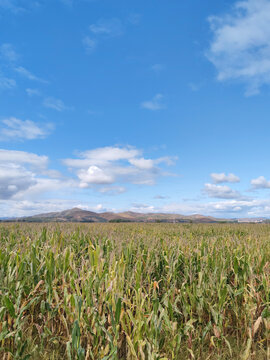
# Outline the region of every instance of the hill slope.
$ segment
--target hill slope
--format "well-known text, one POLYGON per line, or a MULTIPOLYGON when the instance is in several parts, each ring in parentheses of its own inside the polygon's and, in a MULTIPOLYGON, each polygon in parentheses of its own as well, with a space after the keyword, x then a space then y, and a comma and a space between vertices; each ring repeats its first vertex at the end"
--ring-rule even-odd
POLYGON ((176 214, 150 213, 145 214, 133 212, 129 211, 120 213, 114 213, 110 212, 98 213, 77 208, 72 209, 59 212, 54 212, 36 215, 28 217, 19 218, 15 219, 16 221, 31 222, 172 222, 187 222, 204 223, 212 223, 224 221, 228 222, 231 220, 220 219, 212 217, 200 215, 197 214, 188 216, 176 214))

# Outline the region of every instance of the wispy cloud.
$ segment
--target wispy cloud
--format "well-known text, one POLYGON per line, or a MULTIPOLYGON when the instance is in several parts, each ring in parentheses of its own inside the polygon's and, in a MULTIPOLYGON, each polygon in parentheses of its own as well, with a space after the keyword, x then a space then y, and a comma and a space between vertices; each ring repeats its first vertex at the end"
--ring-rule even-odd
POLYGON ((30 0, 0 0, 0 11, 1 9, 3 10, 8 11, 15 14, 20 14, 26 12, 26 11, 34 9, 40 6, 40 2, 37 0, 34 1, 30 0))
POLYGON ((12 89, 16 87, 16 81, 13 79, 7 77, 1 74, 1 71, 0 74, 0 89, 12 89))
POLYGON ((96 35, 99 35, 113 37, 119 36, 123 34, 123 25, 119 18, 113 18, 111 19, 100 19, 95 23, 91 24, 89 27, 90 32, 91 32, 96 35))
POLYGON ((45 137, 53 130, 53 125, 51 124, 40 125, 30 120, 23 120, 12 117, 1 120, 2 125, 0 128, 0 141, 19 140, 31 140, 45 137))
POLYGON ((45 107, 53 109, 57 111, 61 112, 65 110, 69 110, 71 108, 67 106, 66 106, 62 100, 51 97, 48 97, 44 99, 43 104, 45 107))
POLYGON ((17 73, 26 78, 33 81, 37 81, 43 83, 47 83, 49 82, 43 79, 38 77, 25 68, 21 66, 17 66, 19 67, 15 67, 14 69, 17 73))
POLYGON ((89 30, 90 34, 83 37, 82 42, 87 52, 90 53, 94 51, 97 46, 100 40, 103 39, 117 37, 122 35, 124 31, 124 27, 122 22, 121 20, 117 18, 106 19, 100 18, 97 22, 92 24, 89 26, 89 30))
POLYGON ((213 35, 213 39, 207 54, 208 59, 214 64, 218 72, 218 81, 233 80, 239 80, 246 84, 246 95, 253 95, 259 93, 260 89, 263 85, 270 85, 270 0, 243 0, 235 3, 230 13, 220 16, 213 16, 209 18, 209 21, 213 35))
POLYGON ((91 52, 95 49, 97 45, 97 41, 94 39, 88 36, 85 36, 82 41, 83 44, 87 52, 91 52))
POLYGON ((160 110, 166 108, 166 107, 162 101, 164 97, 162 94, 156 94, 153 99, 148 101, 145 101, 141 103, 141 107, 149 110, 154 111, 160 110))
POLYGON ((12 44, 8 43, 5 43, 0 46, 0 56, 1 58, 6 60, 10 62, 14 62, 18 60, 19 56, 15 50, 12 44))
POLYGON ((26 92, 29 97, 38 96, 42 95, 41 94, 39 90, 38 89, 28 88, 27 87, 26 92))

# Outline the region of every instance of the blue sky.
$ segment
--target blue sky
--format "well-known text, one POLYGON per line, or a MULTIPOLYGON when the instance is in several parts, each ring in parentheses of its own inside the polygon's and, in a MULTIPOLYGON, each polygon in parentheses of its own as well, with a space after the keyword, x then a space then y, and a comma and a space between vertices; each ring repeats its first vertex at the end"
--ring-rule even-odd
POLYGON ((77 206, 94 211, 111 211, 170 212, 186 214, 199 213, 221 217, 239 217, 270 216, 269 123, 270 48, 270 0, 212 1, 117 0, 0 0, 0 216, 18 216, 50 211, 57 211, 77 206))

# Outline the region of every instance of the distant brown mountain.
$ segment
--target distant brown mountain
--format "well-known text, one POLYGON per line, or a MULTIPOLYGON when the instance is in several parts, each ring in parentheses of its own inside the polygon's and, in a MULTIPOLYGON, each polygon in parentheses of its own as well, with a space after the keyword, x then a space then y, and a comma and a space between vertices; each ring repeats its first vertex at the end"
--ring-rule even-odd
POLYGON ((111 212, 97 213, 90 211, 84 210, 77 208, 72 209, 59 212, 54 212, 36 215, 28 217, 18 218, 12 220, 23 222, 104 222, 159 222, 182 223, 187 223, 191 222, 198 223, 209 223, 226 222, 230 222, 233 220, 224 219, 220 219, 216 218, 197 214, 188 216, 176 214, 152 213, 147 213, 147 214, 128 211, 127 212, 115 213, 111 212))

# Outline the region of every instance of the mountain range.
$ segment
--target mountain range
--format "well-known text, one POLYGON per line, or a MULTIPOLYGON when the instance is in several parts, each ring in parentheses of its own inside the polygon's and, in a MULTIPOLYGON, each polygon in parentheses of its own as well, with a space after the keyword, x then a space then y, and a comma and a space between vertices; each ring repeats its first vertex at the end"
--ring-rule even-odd
MULTIPOLYGON (((99 222, 103 223, 108 222, 157 222, 180 223, 205 223, 236 222, 264 222, 267 220, 263 218, 247 219, 224 219, 201 215, 197 214, 188 216, 177 214, 153 213, 138 213, 130 211, 117 213, 109 212, 98 213, 78 208, 71 209, 59 212, 53 212, 24 217, 8 219, 9 221, 28 222, 88 222, 86 223, 95 222, 99 222)), ((7 219, 2 219, 2 221, 7 221, 7 219)))

